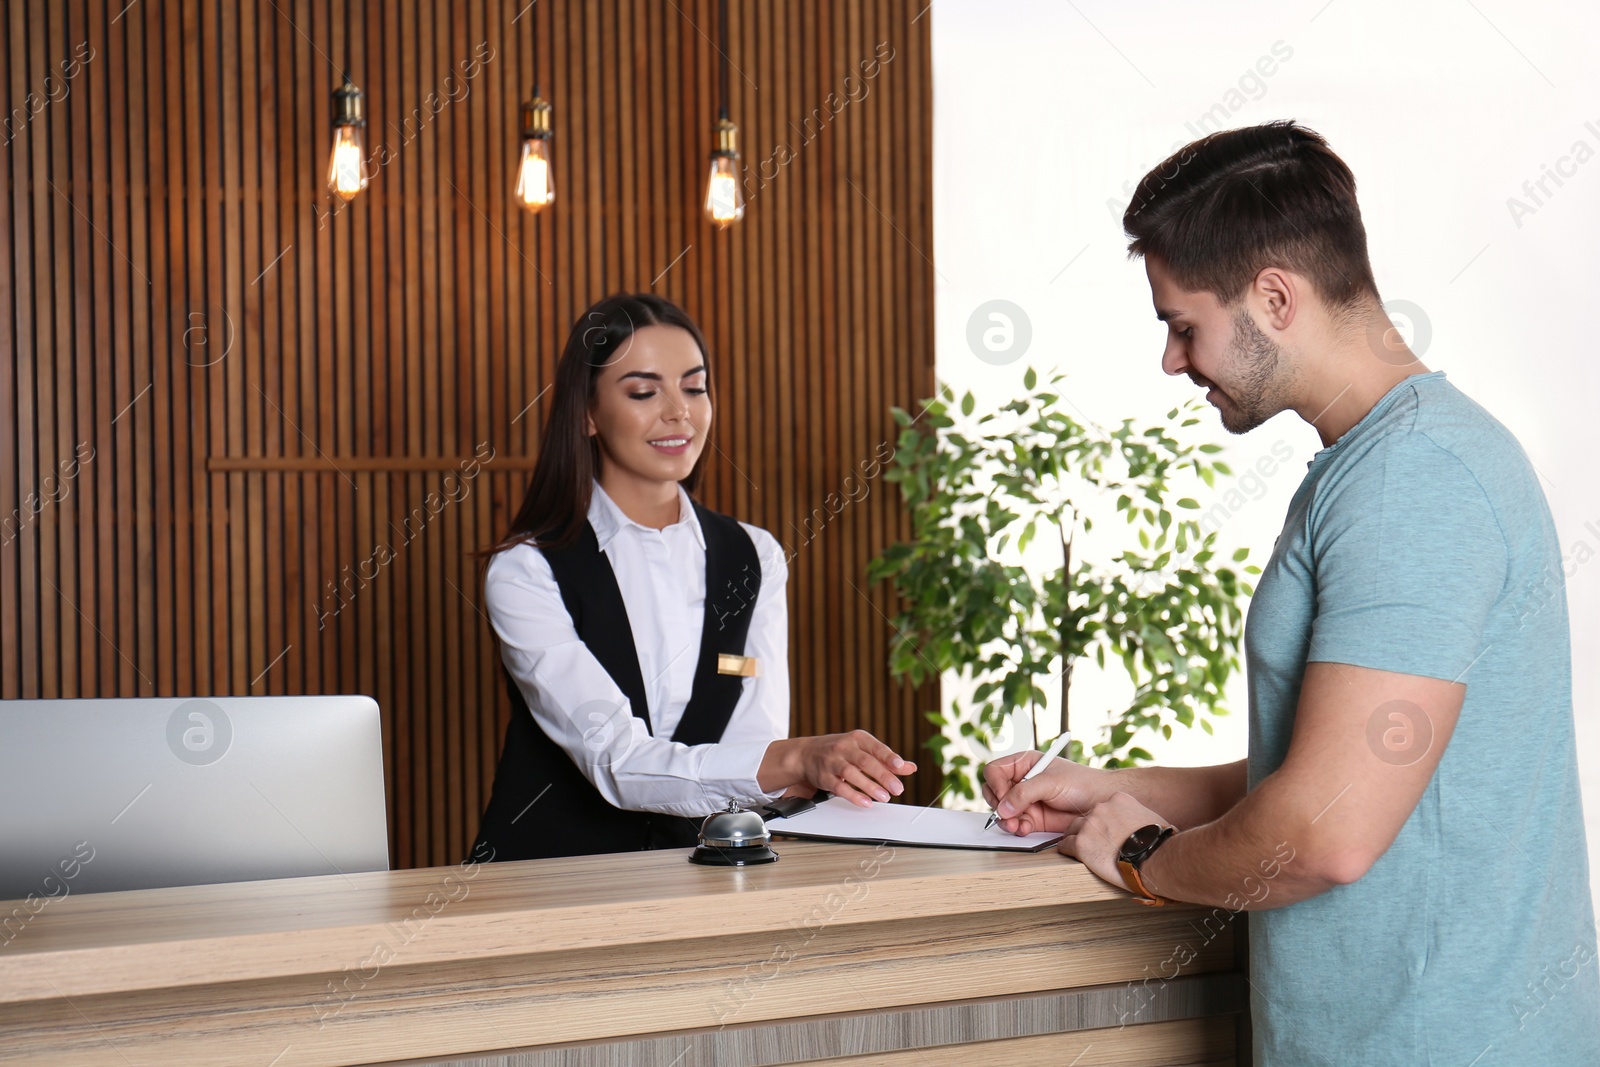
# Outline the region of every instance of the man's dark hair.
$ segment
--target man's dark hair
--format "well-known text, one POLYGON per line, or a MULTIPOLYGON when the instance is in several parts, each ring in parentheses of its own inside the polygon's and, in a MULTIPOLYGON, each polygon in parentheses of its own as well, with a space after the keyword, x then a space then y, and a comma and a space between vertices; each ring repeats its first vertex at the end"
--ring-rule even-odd
POLYGON ((1150 255, 1161 260, 1184 290, 1212 292, 1225 307, 1237 302, 1262 268, 1276 264, 1309 278, 1324 301, 1338 313, 1378 299, 1351 171, 1319 134, 1289 119, 1213 133, 1185 146, 1143 177, 1123 218, 1131 258, 1150 255))

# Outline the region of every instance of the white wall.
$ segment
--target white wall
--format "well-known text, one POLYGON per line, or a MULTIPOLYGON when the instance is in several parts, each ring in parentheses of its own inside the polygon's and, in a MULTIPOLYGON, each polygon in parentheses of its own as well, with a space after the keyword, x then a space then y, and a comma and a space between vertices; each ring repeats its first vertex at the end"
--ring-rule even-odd
MULTIPOLYGON (((1367 0, 1274 4, 1111 3, 1104 0, 936 0, 933 9, 937 338, 940 377, 991 402, 1019 394, 1025 366, 1068 372, 1068 395, 1083 413, 1106 425, 1127 417, 1155 419, 1196 392, 1186 379, 1168 379, 1158 368, 1164 328, 1155 321, 1141 264, 1127 261, 1118 216, 1139 176, 1195 135, 1199 118, 1220 103, 1234 126, 1292 117, 1323 133, 1356 174, 1376 277, 1385 300, 1414 304, 1429 336, 1397 316, 1420 355, 1512 428, 1541 474, 1566 553, 1600 556, 1600 483, 1592 469, 1600 399, 1600 318, 1600 78, 1591 52, 1600 35, 1600 9, 1574 3, 1536 7, 1496 0, 1398 5, 1367 0), (1000 369, 976 359, 965 338, 969 315, 992 298, 1020 305, 1033 327, 1029 351, 1000 369), (1570 173, 1534 202, 1522 188, 1548 165, 1570 173), (1514 219, 1507 200, 1515 195, 1533 210, 1514 219)), ((1204 427, 1238 470, 1251 466, 1282 441, 1295 450, 1226 526, 1221 537, 1266 557, 1317 438, 1290 413, 1239 439, 1225 434, 1211 414, 1204 427)), ((1600 563, 1569 567, 1576 714, 1592 867, 1600 864, 1600 563)), ((1230 696, 1238 713, 1210 739, 1197 731, 1154 750, 1164 763, 1191 764, 1236 760, 1245 752, 1243 681, 1230 696)), ((1119 689, 1084 673, 1073 694, 1076 733, 1093 703, 1110 710, 1119 689)), ((1503 847, 1488 830, 1484 848, 1503 847)))

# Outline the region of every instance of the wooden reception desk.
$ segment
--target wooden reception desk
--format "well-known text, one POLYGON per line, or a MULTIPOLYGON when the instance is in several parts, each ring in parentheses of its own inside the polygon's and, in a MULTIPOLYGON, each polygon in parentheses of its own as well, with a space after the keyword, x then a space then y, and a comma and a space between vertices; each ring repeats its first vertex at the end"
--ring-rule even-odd
POLYGON ((1007 854, 779 841, 780 863, 747 869, 698 867, 674 851, 71 896, 37 907, 0 944, 0 1062, 138 1067, 198 1064, 249 1067, 408 1063, 505 1067, 825 1063, 943 1067, 947 1064, 1221 1064, 1238 1062, 1246 998, 1235 928, 1203 909, 1141 906, 1058 853, 1007 854))

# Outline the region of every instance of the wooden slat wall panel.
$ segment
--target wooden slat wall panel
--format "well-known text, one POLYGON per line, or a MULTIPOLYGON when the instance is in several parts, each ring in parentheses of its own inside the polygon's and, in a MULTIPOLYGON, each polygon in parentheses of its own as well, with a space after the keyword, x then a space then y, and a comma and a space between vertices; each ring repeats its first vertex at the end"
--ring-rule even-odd
POLYGON ((742 224, 718 233, 699 210, 718 97, 716 0, 416 0, 144 0, 134 5, 17 0, 0 20, 0 77, 9 109, 0 198, 0 413, 0 697, 369 692, 382 706, 395 864, 455 863, 471 843, 508 712, 471 551, 494 540, 519 502, 543 427, 546 390, 572 318, 608 291, 652 289, 681 303, 701 322, 718 362, 719 405, 706 502, 771 530, 789 547, 794 725, 798 733, 869 727, 909 753, 927 733, 919 712, 936 696, 893 686, 885 670, 891 597, 864 581, 866 560, 909 528, 892 487, 878 481, 847 503, 847 480, 895 437, 889 406, 909 407, 933 389, 929 14, 912 0, 733 1, 730 28, 732 115, 740 125, 749 211, 742 224), (342 207, 323 190, 331 93, 346 66, 366 92, 368 150, 385 160, 366 194, 342 207), (519 106, 536 77, 555 107, 557 203, 537 217, 511 203, 519 106), (491 446, 502 459, 465 481, 457 462, 491 446), (396 558, 373 567, 380 544, 396 558))

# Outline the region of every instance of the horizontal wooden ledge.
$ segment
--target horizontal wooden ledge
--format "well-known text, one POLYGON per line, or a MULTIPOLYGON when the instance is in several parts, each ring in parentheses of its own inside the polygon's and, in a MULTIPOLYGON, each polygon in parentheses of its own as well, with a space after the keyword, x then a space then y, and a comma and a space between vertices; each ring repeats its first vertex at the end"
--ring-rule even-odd
POLYGON ((379 1067, 609 1067, 613 1065, 739 1063, 766 1065, 801 1063, 850 1063, 906 1061, 921 1067, 944 1055, 963 1065, 986 1061, 974 1052, 990 1053, 989 1062, 1002 1062, 995 1052, 1051 1038, 1037 1061, 1054 1065, 1139 1062, 1188 1063, 1208 1034, 1221 1049, 1216 1061, 1233 1063, 1235 1015, 1248 1011, 1248 987, 1242 972, 1187 974, 1153 983, 1101 985, 1031 994, 941 1001, 640 1035, 563 1047, 527 1046, 484 1053, 392 1061, 379 1067), (1150 1038, 1176 1031, 1184 1036, 1163 1049, 1172 1059, 1130 1057, 1131 1047, 1144 1052, 1150 1038), (1123 1048, 1123 1054, 1089 1060, 1082 1056, 1094 1045, 1123 1048))
POLYGON ((0 958, 0 1003, 328 972, 368 957, 375 943, 400 936, 410 965, 693 939, 712 929, 723 935, 783 932, 816 916, 830 925, 1123 901, 1137 907, 1078 863, 1055 853, 965 852, 788 841, 780 844, 781 863, 733 870, 687 864, 688 849, 177 888, 68 896, 52 902, 20 930, 0 958))
MULTIPOLYGON (((1230 930, 1206 942, 1197 937, 1193 910, 1145 908, 1126 899, 965 915, 930 913, 855 925, 838 918, 743 935, 700 927, 694 939, 622 945, 595 944, 561 952, 527 952, 497 959, 413 962, 412 947, 392 938, 330 970, 261 981, 237 981, 231 957, 218 957, 213 981, 102 997, 53 996, 36 1003, 0 1004, 0 1036, 5 1062, 82 1067, 263 1067, 338 1067, 399 1061, 409 1066, 461 1055, 625 1042, 639 1036, 751 1027, 844 1014, 846 1035, 890 1023, 902 1038, 968 1038, 991 1028, 1052 1030, 1133 1016, 1185 975, 1221 975, 1237 967, 1230 930), (1039 998, 1090 988, 1102 989, 1100 1003, 1039 998), (886 1019, 883 1014, 906 1008, 932 1009, 919 1026, 914 1018, 886 1019), (1175 955, 1184 945, 1195 952, 1185 965, 1175 955), (938 976, 960 976, 941 989, 938 976)), ((684 1059, 680 1048, 660 1058, 613 1060, 614 1066, 761 1062, 749 1053, 684 1059)), ((1238 1004, 1222 1001, 1220 984, 1195 1007, 1210 1014, 1238 1004)), ((1144 1058, 1121 1062, 1200 1065, 1190 1060, 1144 1058)), ((967 1062, 1013 1062, 993 1054, 967 1062)), ((198 956, 190 970, 208 967, 198 956)))
POLYGON ((487 459, 469 455, 452 457, 373 456, 254 457, 207 457, 206 468, 214 472, 287 473, 406 472, 460 472, 471 469, 472 464, 504 470, 532 470, 538 457, 497 455, 487 459))

